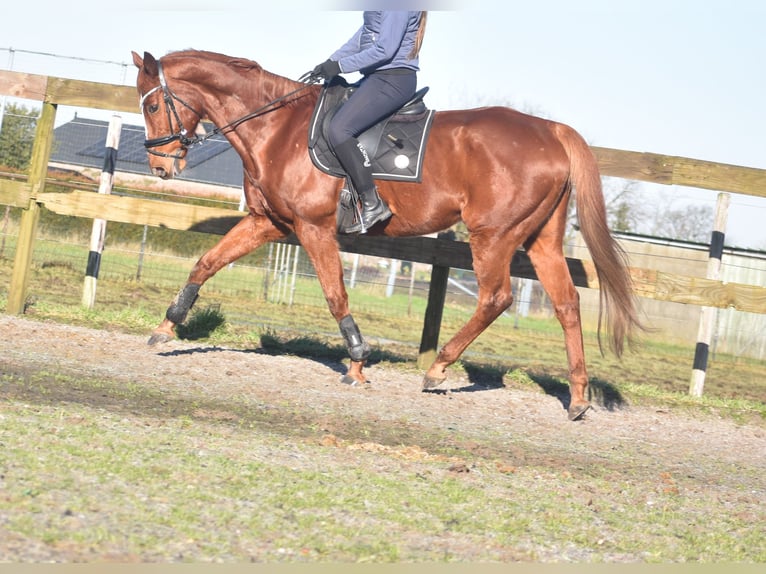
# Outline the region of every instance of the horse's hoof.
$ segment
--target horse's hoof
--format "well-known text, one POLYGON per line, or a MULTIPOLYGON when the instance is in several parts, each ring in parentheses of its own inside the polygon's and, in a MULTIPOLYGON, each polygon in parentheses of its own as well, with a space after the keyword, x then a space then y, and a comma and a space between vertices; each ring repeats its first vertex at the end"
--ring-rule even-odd
POLYGON ((154 346, 154 345, 166 343, 174 338, 165 333, 160 332, 158 333, 153 333, 148 341, 148 346, 154 346))
POLYGON ((441 385, 446 379, 446 377, 442 377, 438 378, 427 375, 425 375, 423 380, 423 384, 422 389, 424 391, 434 389, 441 385))
POLYGON ((570 405, 568 409, 568 417, 570 421, 575 421, 580 419, 591 407, 590 403, 585 403, 574 405, 570 405))
POLYGON ((350 386, 357 386, 362 385, 368 383, 368 381, 359 381, 351 376, 347 374, 341 378, 341 383, 350 386))

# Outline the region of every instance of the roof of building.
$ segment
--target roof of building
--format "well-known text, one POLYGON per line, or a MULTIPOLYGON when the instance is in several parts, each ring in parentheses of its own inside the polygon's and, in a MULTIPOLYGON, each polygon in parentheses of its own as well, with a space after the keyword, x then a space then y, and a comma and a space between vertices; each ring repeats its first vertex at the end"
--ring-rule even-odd
MULTIPOLYGON (((103 169, 109 121, 105 121, 76 117, 72 120, 54 129, 54 140, 51 156, 52 162, 103 169)), ((239 156, 223 136, 216 134, 200 144, 190 148, 186 157, 187 165, 178 179, 232 187, 241 187, 243 179, 242 163, 239 156)), ((140 174, 150 174, 146 150, 144 146, 145 131, 143 126, 131 125, 122 125, 117 153, 116 171, 140 174)), ((204 124, 207 131, 213 129, 211 124, 204 124)))

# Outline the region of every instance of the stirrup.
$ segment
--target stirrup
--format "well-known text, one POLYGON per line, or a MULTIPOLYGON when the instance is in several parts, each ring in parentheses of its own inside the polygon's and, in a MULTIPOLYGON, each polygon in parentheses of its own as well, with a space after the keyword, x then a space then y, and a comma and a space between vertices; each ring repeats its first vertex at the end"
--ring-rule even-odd
POLYGON ((358 223, 347 228, 346 233, 351 234, 365 234, 369 228, 382 221, 386 220, 392 216, 392 212, 386 203, 378 195, 376 205, 368 210, 363 210, 358 223))
POLYGON ((336 218, 336 231, 340 234, 357 234, 360 227, 359 223, 362 217, 362 212, 360 205, 359 197, 351 182, 347 179, 346 184, 342 189, 340 193, 340 198, 337 209, 336 218))

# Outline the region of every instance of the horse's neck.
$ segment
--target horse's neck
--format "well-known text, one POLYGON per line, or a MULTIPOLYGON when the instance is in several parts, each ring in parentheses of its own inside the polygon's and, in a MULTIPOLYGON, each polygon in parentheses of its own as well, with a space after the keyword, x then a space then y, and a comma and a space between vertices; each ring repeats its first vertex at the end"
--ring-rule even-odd
MULTIPOLYGON (((307 90, 301 90, 301 84, 261 69, 254 69, 244 75, 226 65, 222 65, 220 70, 212 70, 199 84, 205 86, 206 109, 208 118, 218 127, 231 143, 244 162, 246 171, 256 178, 262 169, 258 165, 258 153, 253 153, 264 145, 280 131, 281 127, 290 124, 286 119, 285 114, 292 114, 298 109, 297 104, 288 104, 288 101, 301 98, 311 88, 304 85, 307 90), (235 129, 228 129, 234 124, 238 124, 235 129)), ((314 108, 309 102, 304 105, 314 108)))
POLYGON ((299 85, 288 79, 271 73, 261 68, 252 70, 245 74, 240 74, 229 66, 222 64, 219 71, 208 76, 208 95, 211 99, 208 103, 208 116, 220 127, 234 122, 247 115, 269 110, 270 106, 282 103, 282 99, 292 93, 299 85))

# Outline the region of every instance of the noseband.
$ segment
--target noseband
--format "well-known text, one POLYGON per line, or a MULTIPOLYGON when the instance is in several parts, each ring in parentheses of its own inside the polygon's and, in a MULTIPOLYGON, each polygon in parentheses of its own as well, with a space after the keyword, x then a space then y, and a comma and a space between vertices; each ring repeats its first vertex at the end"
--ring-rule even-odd
POLYGON ((175 105, 176 101, 193 112, 202 120, 201 114, 169 88, 166 81, 161 60, 157 60, 158 74, 160 84, 151 89, 141 97, 139 104, 142 114, 145 100, 156 91, 162 90, 163 98, 169 127, 172 131, 174 117, 179 131, 159 138, 145 139, 144 146, 149 154, 167 158, 180 159, 190 146, 201 143, 215 135, 222 133, 226 130, 232 130, 242 123, 253 118, 263 115, 278 108, 280 104, 295 94, 309 88, 313 82, 306 84, 295 90, 270 102, 250 113, 224 126, 218 127, 203 136, 196 135, 192 137, 188 137, 188 132, 184 127, 175 105), (179 141, 181 146, 177 152, 173 154, 164 153, 153 149, 173 142, 179 141))
POLYGON ((170 157, 179 160, 190 146, 202 140, 197 135, 193 138, 188 137, 188 132, 184 127, 175 105, 175 101, 180 103, 201 118, 201 114, 171 90, 167 85, 161 61, 157 61, 160 84, 147 92, 140 100, 140 106, 142 113, 145 100, 157 90, 162 90, 168 124, 172 131, 173 124, 172 120, 174 116, 179 131, 170 135, 157 138, 146 139, 144 145, 148 153, 162 157, 170 157), (182 146, 175 154, 160 152, 153 149, 173 142, 178 140, 182 146))

